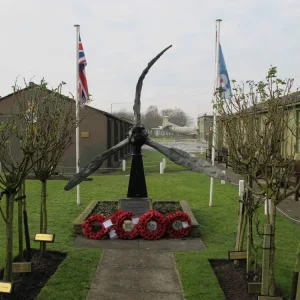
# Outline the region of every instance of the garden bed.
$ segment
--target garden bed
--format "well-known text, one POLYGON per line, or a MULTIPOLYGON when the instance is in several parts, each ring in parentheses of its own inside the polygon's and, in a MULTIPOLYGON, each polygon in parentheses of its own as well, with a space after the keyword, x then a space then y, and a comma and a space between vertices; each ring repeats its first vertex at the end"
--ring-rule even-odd
MULTIPOLYGON (((240 260, 238 264, 234 264, 234 262, 230 260, 220 259, 211 259, 210 263, 219 282, 219 284, 222 289, 227 300, 256 300, 259 294, 248 294, 248 282, 246 270, 246 260, 240 260)), ((277 287, 276 292, 277 295, 281 295, 281 292, 277 287)))
MULTIPOLYGON (((118 201, 114 200, 100 201, 96 201, 96 200, 91 202, 73 223, 74 232, 77 234, 82 234, 82 230, 81 227, 84 221, 90 216, 94 214, 102 214, 107 217, 112 216, 118 208, 118 201)), ((158 211, 166 216, 172 212, 181 211, 186 212, 190 217, 192 221, 192 229, 191 236, 199 236, 198 227, 198 223, 195 218, 187 202, 183 200, 179 201, 165 200, 158 201, 153 201, 153 209, 158 211)))
MULTIPOLYGON (((35 299, 49 279, 55 272, 58 267, 65 258, 66 254, 61 252, 51 251, 46 251, 43 255, 39 250, 32 249, 32 260, 31 258, 32 266, 32 273, 15 273, 13 276, 13 290, 12 294, 0 294, 0 300, 28 300, 35 299)), ((3 269, 0 272, 0 279, 3 280, 3 269)), ((17 262, 19 258, 15 257, 14 261, 17 262)))

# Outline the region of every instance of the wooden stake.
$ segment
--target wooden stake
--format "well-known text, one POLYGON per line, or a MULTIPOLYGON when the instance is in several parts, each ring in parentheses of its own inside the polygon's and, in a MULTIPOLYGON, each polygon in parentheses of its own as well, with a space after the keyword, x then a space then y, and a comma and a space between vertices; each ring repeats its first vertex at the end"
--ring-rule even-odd
POLYGON ((249 217, 247 221, 248 225, 248 229, 247 242, 247 257, 246 270, 247 274, 249 274, 251 270, 252 264, 251 257, 252 257, 251 240, 251 231, 252 231, 250 219, 249 217))
MULTIPOLYGON (((18 200, 18 231, 19 249, 19 259, 22 263, 23 259, 23 204, 22 200, 18 200)), ((23 184, 22 184, 19 191, 18 196, 19 197, 23 196, 23 184)))
POLYGON ((265 224, 264 227, 264 233, 263 250, 262 269, 262 277, 261 294, 264 295, 268 295, 269 289, 269 285, 270 265, 270 252, 271 238, 272 228, 271 224, 265 224))
POLYGON ((297 251, 296 262, 295 268, 293 276, 292 287, 291 292, 291 296, 290 300, 295 300, 296 298, 297 290, 299 295, 300 295, 300 286, 298 281, 299 277, 299 273, 300 255, 300 242, 299 242, 297 251))

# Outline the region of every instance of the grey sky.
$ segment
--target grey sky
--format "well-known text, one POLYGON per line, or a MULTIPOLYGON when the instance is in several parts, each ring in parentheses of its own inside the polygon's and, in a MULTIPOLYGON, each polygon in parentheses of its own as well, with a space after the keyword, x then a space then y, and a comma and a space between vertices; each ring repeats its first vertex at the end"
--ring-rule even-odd
MULTIPOLYGON (((75 92, 75 24, 81 24, 81 35, 88 65, 86 69, 89 88, 94 100, 91 105, 110 112, 111 103, 133 101, 137 79, 148 62, 165 47, 172 44, 173 46, 157 63, 146 77, 142 94, 142 105, 144 110, 152 103, 160 108, 177 107, 185 111, 195 119, 198 113, 210 112, 214 79, 215 19, 222 18, 221 29, 221 42, 230 79, 243 80, 253 79, 257 81, 263 79, 271 63, 278 67, 280 78, 295 77, 295 86, 300 86, 300 48, 299 37, 300 13, 300 1, 289 0, 215 1, 188 0, 184 1, 170 0, 128 0, 118 1, 30 0, 24 1, 9 0, 1 2, 1 15, 0 22, 2 34, 1 86, 0 95, 4 96, 12 91, 11 87, 18 75, 20 84, 23 78, 29 79, 34 76, 33 81, 38 82, 43 76, 53 87, 65 80, 64 93, 75 92)), ((124 108, 132 110, 132 103, 118 105, 114 103, 113 110, 124 108)))

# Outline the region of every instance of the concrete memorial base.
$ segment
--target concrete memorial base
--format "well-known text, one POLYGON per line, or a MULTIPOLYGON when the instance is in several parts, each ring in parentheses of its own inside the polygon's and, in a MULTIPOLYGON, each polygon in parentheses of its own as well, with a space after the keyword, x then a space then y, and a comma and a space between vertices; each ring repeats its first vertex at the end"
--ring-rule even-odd
POLYGON ((142 213, 147 207, 147 210, 151 209, 155 209, 155 203, 164 204, 175 204, 175 203, 180 205, 182 211, 186 213, 190 216, 192 223, 192 230, 190 236, 194 237, 198 237, 200 236, 198 223, 191 209, 188 204, 185 200, 178 201, 170 200, 157 200, 153 201, 148 198, 140 198, 140 200, 136 200, 139 198, 126 198, 118 200, 107 200, 103 201, 97 200, 92 201, 76 219, 73 223, 73 228, 75 233, 81 235, 82 233, 82 225, 87 218, 92 215, 99 202, 112 203, 119 203, 119 209, 123 209, 125 210, 130 209, 134 212, 142 213), (141 201, 141 203, 137 203, 137 201, 141 201))

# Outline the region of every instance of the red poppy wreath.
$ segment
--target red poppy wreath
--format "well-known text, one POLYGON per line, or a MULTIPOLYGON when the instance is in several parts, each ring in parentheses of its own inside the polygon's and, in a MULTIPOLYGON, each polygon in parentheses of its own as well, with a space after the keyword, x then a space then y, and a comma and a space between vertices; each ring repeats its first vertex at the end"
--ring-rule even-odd
POLYGON ((176 212, 169 214, 167 217, 168 223, 167 228, 167 232, 170 238, 182 238, 186 236, 191 232, 192 228, 192 223, 190 218, 188 214, 184 212, 176 212))
POLYGON ((117 216, 113 219, 117 221, 114 224, 114 228, 119 238, 124 239, 133 239, 137 237, 139 233, 139 229, 137 225, 137 218, 134 218, 134 213, 128 212, 123 212, 117 214, 117 216))
POLYGON ((82 232, 85 237, 92 239, 104 239, 105 235, 108 233, 109 229, 104 227, 102 223, 106 221, 106 217, 100 214, 95 214, 97 215, 93 215, 86 219, 82 225, 82 232))
POLYGON ((164 234, 166 229, 167 221, 166 223, 166 218, 162 214, 157 211, 153 210, 149 210, 140 217, 138 225, 139 229, 140 236, 141 236, 145 239, 149 240, 153 240, 160 239, 164 234))

